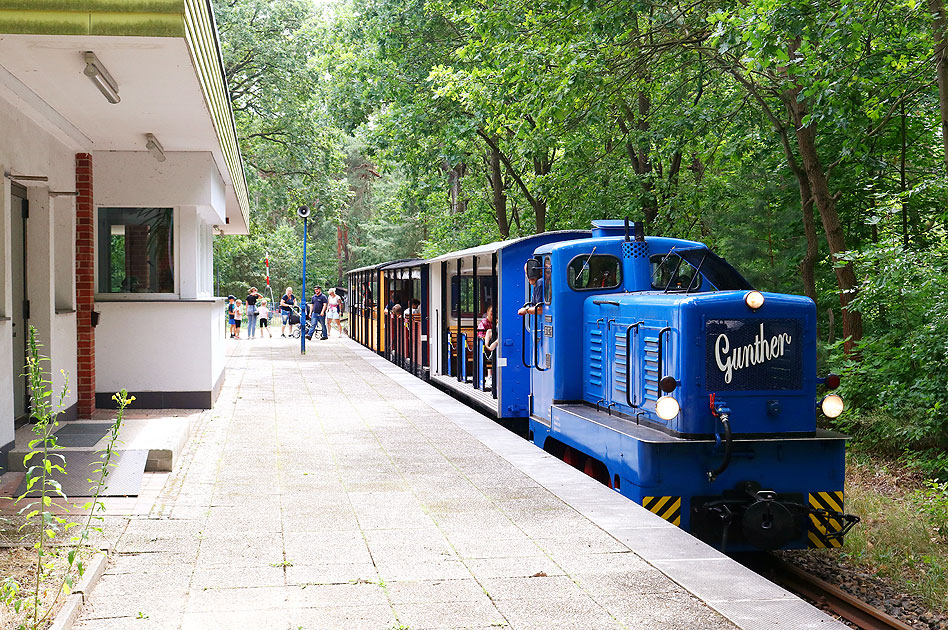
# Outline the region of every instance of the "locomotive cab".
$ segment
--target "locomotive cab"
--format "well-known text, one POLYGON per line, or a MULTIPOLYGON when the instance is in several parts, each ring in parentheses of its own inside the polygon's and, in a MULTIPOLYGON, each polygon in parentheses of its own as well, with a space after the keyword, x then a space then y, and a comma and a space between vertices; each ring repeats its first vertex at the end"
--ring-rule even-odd
POLYGON ((640 228, 613 222, 596 222, 591 239, 548 245, 533 252, 542 270, 542 308, 523 318, 524 356, 531 356, 531 431, 534 441, 672 522, 725 550, 837 545, 856 519, 842 514, 845 436, 817 429, 816 316, 814 303, 806 297, 757 292, 735 269, 699 242, 643 236, 640 228))

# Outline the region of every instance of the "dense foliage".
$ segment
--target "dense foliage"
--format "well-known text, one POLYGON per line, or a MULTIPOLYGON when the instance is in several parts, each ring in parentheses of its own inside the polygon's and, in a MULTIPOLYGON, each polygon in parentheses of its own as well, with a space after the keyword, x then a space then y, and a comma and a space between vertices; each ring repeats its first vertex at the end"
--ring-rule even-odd
POLYGON ((388 259, 425 255, 544 230, 587 227, 590 218, 628 218, 645 221, 649 233, 700 239, 724 254, 762 289, 806 294, 818 302, 825 363, 846 371, 846 395, 854 409, 840 422, 887 448, 940 448, 948 442, 948 373, 944 372, 948 319, 941 283, 945 266, 948 87, 943 0, 876 2, 864 0, 703 0, 697 3, 570 0, 337 0, 318 9, 308 0, 217 0, 216 4, 238 127, 255 205, 250 236, 219 239, 216 252, 222 293, 259 283, 263 255, 269 250, 277 285, 293 284, 299 273, 301 226, 291 212, 302 202, 320 207, 311 230, 310 281, 340 282, 349 268, 388 259))

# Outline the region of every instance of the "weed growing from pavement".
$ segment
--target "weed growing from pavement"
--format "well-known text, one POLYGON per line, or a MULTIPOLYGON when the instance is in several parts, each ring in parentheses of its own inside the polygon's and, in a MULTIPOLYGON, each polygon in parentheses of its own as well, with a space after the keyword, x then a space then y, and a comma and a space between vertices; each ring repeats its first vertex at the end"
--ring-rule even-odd
POLYGON ((55 501, 68 499, 53 474, 66 475, 66 461, 54 431, 59 426, 58 417, 64 410, 64 402, 69 394, 67 374, 62 372, 64 383, 54 403, 52 382, 43 367, 49 358, 40 356, 35 327, 30 326, 26 372, 30 396, 32 430, 36 437, 28 443, 29 452, 24 459, 24 466, 28 465, 25 491, 13 501, 17 505, 24 504, 18 513, 26 519, 19 529, 32 544, 36 557, 35 583, 31 592, 23 594, 21 586, 15 579, 8 577, 0 586, 0 601, 25 617, 18 626, 22 630, 34 630, 44 624, 52 613, 60 596, 71 591, 76 579, 83 577, 86 567, 79 555, 88 542, 90 532, 101 531, 101 527, 93 526, 93 522, 103 518, 95 513, 105 510, 99 497, 107 479, 126 406, 134 400, 124 389, 113 397, 119 405, 118 415, 110 430, 107 446, 99 453, 100 460, 92 471, 92 500, 81 507, 89 512, 84 522, 71 521, 52 510, 62 506, 55 501), (78 533, 71 537, 61 578, 55 575, 55 566, 61 547, 52 545, 56 538, 78 527, 78 533), (59 585, 55 590, 47 590, 50 583, 59 585))

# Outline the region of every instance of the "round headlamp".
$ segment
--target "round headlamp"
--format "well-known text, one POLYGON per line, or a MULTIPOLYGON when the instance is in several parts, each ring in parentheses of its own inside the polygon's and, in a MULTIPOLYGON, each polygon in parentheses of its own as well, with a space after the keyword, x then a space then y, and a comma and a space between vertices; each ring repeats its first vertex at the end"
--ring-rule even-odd
POLYGON ((746 305, 753 310, 759 309, 764 304, 764 297, 762 293, 753 289, 745 294, 744 299, 746 305))
POLYGON ((844 403, 841 397, 836 394, 829 394, 822 399, 820 403, 820 409, 825 416, 832 419, 837 417, 844 411, 844 403))
POLYGON ((671 396, 661 396, 656 403, 656 414, 662 419, 667 421, 676 417, 680 410, 680 406, 677 400, 671 396))

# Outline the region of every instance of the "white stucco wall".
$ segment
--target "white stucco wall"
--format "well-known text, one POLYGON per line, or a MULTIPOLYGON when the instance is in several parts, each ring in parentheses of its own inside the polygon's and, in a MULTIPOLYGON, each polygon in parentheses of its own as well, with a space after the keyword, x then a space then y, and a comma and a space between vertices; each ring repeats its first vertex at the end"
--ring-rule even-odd
POLYGON ((131 302, 127 301, 97 302, 96 309, 102 314, 96 332, 96 392, 115 392, 122 388, 142 392, 178 392, 211 391, 220 375, 223 365, 221 316, 224 302, 218 300, 131 302))
POLYGON ((226 213, 224 185, 211 153, 189 152, 167 152, 165 162, 158 162, 150 153, 143 151, 97 151, 92 154, 95 175, 94 192, 96 206, 149 207, 169 207, 194 206, 209 225, 224 225, 226 213))
MULTIPOLYGON (((41 352, 51 358, 49 366, 57 391, 62 382, 61 369, 69 373, 71 382, 75 383, 76 347, 75 316, 68 313, 56 316, 57 277, 60 281, 59 294, 74 293, 73 285, 66 287, 61 283, 74 277, 74 247, 54 247, 54 225, 75 224, 75 203, 72 197, 49 197, 49 191, 75 191, 75 147, 64 144, 27 116, 10 99, 17 100, 10 94, 0 91, 0 171, 19 175, 45 176, 48 181, 19 183, 27 186, 31 209, 28 225, 28 297, 31 302, 31 324, 37 327, 39 339, 43 345, 41 352)), ((23 306, 13 304, 11 209, 11 184, 7 176, 0 180, 0 447, 13 439, 13 405, 12 386, 14 381, 13 328, 9 319, 15 309, 23 306)), ((67 407, 76 402, 75 388, 65 402, 67 407)))

